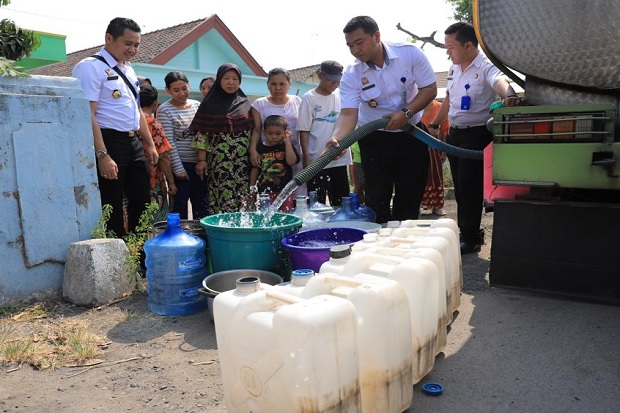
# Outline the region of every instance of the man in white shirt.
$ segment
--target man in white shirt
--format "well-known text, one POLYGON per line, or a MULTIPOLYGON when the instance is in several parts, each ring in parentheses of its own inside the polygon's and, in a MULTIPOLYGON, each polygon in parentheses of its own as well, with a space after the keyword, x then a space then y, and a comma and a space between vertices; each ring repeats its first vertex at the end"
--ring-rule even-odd
POLYGON ((140 43, 140 26, 131 19, 117 17, 110 22, 106 30, 105 43, 97 55, 88 57, 77 63, 73 70, 72 75, 80 80, 86 98, 90 103, 95 153, 98 170, 98 180, 102 205, 108 204, 112 206, 112 213, 107 225, 108 229, 113 230, 118 238, 125 236, 127 231, 132 232, 138 224, 140 216, 150 202, 150 173, 145 160, 145 156, 153 165, 158 163, 158 154, 154 144, 145 118, 138 104, 139 81, 135 72, 128 61, 137 54, 140 43), (126 230, 123 216, 123 195, 128 199, 126 230), (147 142, 146 152, 138 136, 147 142))
MULTIPOLYGON (((431 134, 437 135, 440 124, 448 117, 451 127, 446 141, 451 145, 463 148, 482 151, 492 141, 493 135, 486 129, 486 123, 490 117, 489 108, 498 95, 507 99, 506 105, 516 104, 518 98, 508 80, 479 50, 474 27, 468 23, 459 22, 448 27, 445 32, 445 42, 448 55, 453 63, 448 74, 448 80, 446 96, 438 113, 429 126, 431 134)), ((483 161, 448 155, 454 184, 455 196, 457 203, 457 219, 461 234, 461 254, 479 252, 484 241, 484 232, 480 228, 483 200, 483 161)))
POLYGON ((402 130, 408 123, 423 128, 421 121, 421 112, 436 96, 437 90, 434 72, 427 58, 419 48, 410 43, 398 43, 382 42, 377 23, 369 16, 359 16, 350 20, 344 29, 346 43, 356 60, 345 69, 340 85, 341 112, 333 133, 331 144, 335 144, 357 127, 386 116, 390 119, 385 129, 374 131, 359 140, 359 145, 366 184, 366 205, 376 212, 378 224, 392 220, 417 219, 428 173, 429 157, 427 145, 410 134, 402 130))

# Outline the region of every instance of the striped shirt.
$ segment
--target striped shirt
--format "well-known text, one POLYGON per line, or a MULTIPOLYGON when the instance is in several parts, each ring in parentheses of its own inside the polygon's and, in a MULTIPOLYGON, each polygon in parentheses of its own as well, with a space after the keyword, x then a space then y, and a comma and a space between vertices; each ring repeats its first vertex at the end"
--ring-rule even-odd
POLYGON ((157 111, 157 118, 160 122, 169 141, 173 149, 170 154, 173 172, 177 175, 186 172, 181 162, 197 162, 197 151, 190 147, 191 136, 186 132, 200 104, 198 100, 188 99, 189 108, 184 109, 180 109, 172 105, 169 100, 160 105, 157 111))

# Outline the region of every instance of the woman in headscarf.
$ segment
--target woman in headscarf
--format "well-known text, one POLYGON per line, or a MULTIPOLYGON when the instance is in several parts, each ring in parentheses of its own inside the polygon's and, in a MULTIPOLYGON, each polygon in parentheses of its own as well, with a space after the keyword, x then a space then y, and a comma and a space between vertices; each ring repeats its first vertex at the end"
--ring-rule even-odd
POLYGON ((207 177, 209 208, 209 215, 239 211, 244 194, 248 192, 250 167, 249 150, 251 134, 254 127, 250 101, 240 88, 242 75, 238 66, 228 63, 221 65, 218 69, 214 85, 202 101, 189 128, 197 133, 192 144, 198 151, 198 161, 195 169, 199 177, 207 177))

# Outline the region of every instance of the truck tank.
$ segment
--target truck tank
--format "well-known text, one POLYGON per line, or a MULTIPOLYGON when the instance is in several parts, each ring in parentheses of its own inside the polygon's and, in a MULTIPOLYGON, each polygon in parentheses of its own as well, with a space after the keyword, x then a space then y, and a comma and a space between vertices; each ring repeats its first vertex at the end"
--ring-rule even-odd
POLYGON ((494 224, 491 252, 490 283, 494 286, 544 292, 597 302, 620 304, 620 261, 617 256, 620 227, 620 129, 618 113, 620 94, 620 42, 616 41, 620 28, 620 2, 613 0, 596 0, 585 3, 578 0, 476 0, 474 4, 474 24, 481 47, 492 62, 524 88, 526 105, 495 110, 493 114, 493 149, 492 180, 495 185, 530 187, 525 195, 493 200, 494 224))

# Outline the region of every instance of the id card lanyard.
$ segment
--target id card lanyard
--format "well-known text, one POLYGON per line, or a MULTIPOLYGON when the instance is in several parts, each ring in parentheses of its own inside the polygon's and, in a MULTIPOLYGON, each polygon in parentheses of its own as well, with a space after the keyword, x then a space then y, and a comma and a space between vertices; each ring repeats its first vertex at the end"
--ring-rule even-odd
POLYGON ((471 102, 471 98, 468 94, 468 90, 470 89, 470 85, 468 83, 464 85, 465 89, 465 94, 461 99, 461 110, 469 110, 470 108, 471 102))

